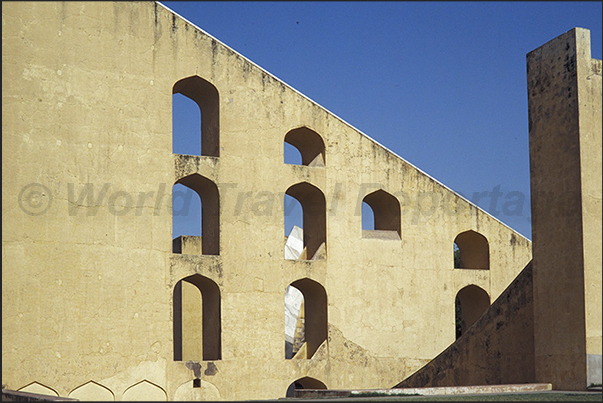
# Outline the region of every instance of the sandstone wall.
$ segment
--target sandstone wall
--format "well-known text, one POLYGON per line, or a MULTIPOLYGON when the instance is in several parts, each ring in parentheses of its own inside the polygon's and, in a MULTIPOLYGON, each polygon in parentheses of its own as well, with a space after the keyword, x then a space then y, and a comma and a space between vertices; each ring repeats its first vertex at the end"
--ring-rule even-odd
MULTIPOLYGON (((164 393, 167 399, 241 400, 283 397, 293 381, 308 377, 330 388, 373 388, 391 385, 420 368, 455 339, 454 300, 459 290, 474 283, 495 300, 531 258, 531 242, 314 102, 156 2, 4 2, 3 7, 2 141, 3 287, 3 385, 18 390, 34 382, 63 396, 112 395, 117 401, 128 395, 164 393), (172 99, 174 90, 189 94, 204 90, 210 124, 202 129, 219 137, 206 144, 211 156, 172 154, 172 99), (284 260, 283 195, 293 188, 313 206, 322 204, 321 221, 303 233, 325 236, 317 249, 319 260, 284 260), (178 181, 199 189, 215 228, 185 245, 181 251, 202 250, 202 254, 172 253, 171 187, 178 181), (317 304, 317 315, 306 315, 306 335, 321 343, 310 359, 285 360, 284 297, 288 285, 301 280, 317 304), (360 208, 362 198, 379 189, 393 196, 400 205, 397 237, 362 237, 360 208), (211 359, 177 360, 178 339, 195 333, 178 330, 179 316, 191 310, 204 310, 203 326, 218 343, 211 359), (324 142, 323 161, 304 166, 283 164, 283 144, 286 134, 299 127, 316 132, 324 142), (473 230, 488 239, 489 270, 453 269, 453 242, 458 234, 473 230), (208 312, 185 300, 183 309, 174 299, 181 281, 192 283, 216 302, 208 312), (312 333, 307 324, 313 321, 323 327, 312 333)), ((205 355, 205 347, 188 349, 186 354, 205 355)))
POLYGON ((589 385, 587 363, 590 357, 597 356, 599 369, 601 364, 601 334, 602 328, 601 273, 601 141, 601 61, 591 59, 590 32, 582 28, 575 28, 545 44, 527 55, 532 209, 532 228, 534 247, 535 354, 537 380, 552 383, 555 389, 582 390, 589 385))

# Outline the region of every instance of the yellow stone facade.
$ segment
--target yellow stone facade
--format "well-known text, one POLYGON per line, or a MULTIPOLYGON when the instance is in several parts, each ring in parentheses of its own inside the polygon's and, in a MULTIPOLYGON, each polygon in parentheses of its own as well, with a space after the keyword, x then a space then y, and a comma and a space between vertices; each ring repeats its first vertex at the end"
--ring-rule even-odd
POLYGON ((232 400, 281 398, 296 380, 304 387, 351 388, 390 388, 428 362, 455 340, 455 296, 468 285, 481 288, 493 302, 532 258, 530 241, 203 31, 155 2, 2 2, 2 218, 3 388, 35 391, 88 400, 232 400), (180 93, 198 102, 202 115, 202 156, 172 154, 172 94, 180 93), (203 236, 179 239, 179 253, 173 253, 171 191, 177 182, 199 192, 203 205, 203 236), (304 293, 305 344, 296 359, 285 359, 284 324, 284 294, 290 284, 304 293), (284 260, 284 194, 296 198, 304 208, 304 253, 301 260, 284 260), (364 199, 375 211, 375 231, 362 231, 360 207, 364 199), (282 153, 285 140, 302 151, 302 165, 285 164, 282 153), (469 266, 454 269, 453 246, 459 236, 461 255, 469 266))
POLYGON ((574 28, 527 54, 528 102, 530 121, 530 153, 532 208, 532 224, 534 259, 534 318, 535 364, 537 380, 551 382, 556 389, 581 390, 588 384, 601 384, 602 324, 602 245, 601 241, 602 215, 602 85, 601 60, 591 58, 590 31, 582 28, 574 28))

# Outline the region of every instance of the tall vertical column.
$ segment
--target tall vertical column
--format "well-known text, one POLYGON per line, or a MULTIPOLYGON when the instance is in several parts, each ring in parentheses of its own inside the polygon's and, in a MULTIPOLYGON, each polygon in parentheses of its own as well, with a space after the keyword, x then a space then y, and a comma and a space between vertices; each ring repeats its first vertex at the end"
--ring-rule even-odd
POLYGON ((583 390, 591 384, 601 382, 601 264, 601 132, 601 61, 591 59, 589 30, 576 27, 527 54, 533 259, 535 369, 537 382, 551 382, 554 389, 583 390))

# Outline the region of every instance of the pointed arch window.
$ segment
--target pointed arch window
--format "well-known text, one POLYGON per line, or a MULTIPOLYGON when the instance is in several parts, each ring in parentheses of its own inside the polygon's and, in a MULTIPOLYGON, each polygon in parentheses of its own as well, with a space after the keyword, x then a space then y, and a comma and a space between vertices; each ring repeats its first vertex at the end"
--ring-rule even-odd
POLYGON ((482 235, 474 231, 470 230, 458 234, 453 243, 454 261, 454 267, 461 269, 478 269, 487 270, 490 268, 489 263, 489 245, 487 239, 482 235))
POLYGON ((456 335, 457 339, 468 330, 488 308, 490 304, 490 298, 487 292, 483 289, 475 285, 468 285, 458 292, 455 299, 455 313, 456 335))
POLYGON ((220 247, 220 212, 218 188, 214 182, 198 174, 192 174, 177 181, 173 188, 173 253, 213 255, 219 255, 220 247), (193 234, 181 234, 183 228, 192 229, 193 234), (176 227, 179 223, 184 225, 181 227, 176 227))
POLYGON ((285 163, 309 166, 314 166, 325 167, 325 146, 322 137, 314 131, 304 126, 292 130, 287 133, 284 140, 284 151, 285 163), (298 152, 297 154, 290 146, 293 146, 298 152))
POLYGON ((221 299, 219 286, 212 280, 199 274, 195 274, 181 280, 175 285, 173 295, 173 325, 174 361, 182 361, 221 360, 221 299))
POLYGON ((378 190, 365 196, 363 200, 362 211, 362 236, 366 238, 397 239, 401 239, 401 223, 400 204, 397 198, 384 190, 378 190), (372 223, 370 220, 366 215, 372 215, 372 223))
POLYGON ((322 285, 315 281, 308 278, 303 278, 292 283, 288 286, 285 296, 285 359, 309 359, 313 357, 316 352, 327 340, 328 329, 327 306, 327 296, 326 291, 322 285), (295 331, 291 332, 287 327, 288 321, 287 315, 294 316, 296 320, 295 331), (296 298, 287 298, 289 294, 300 295, 298 299, 302 299, 296 303, 296 298), (293 346, 288 346, 289 342, 293 346))
MULTIPOLYGON (((326 258, 326 203, 324 195, 320 189, 306 182, 302 182, 291 186, 286 190, 284 201, 284 213, 287 214, 288 206, 288 197, 295 199, 301 206, 302 214, 302 228, 297 227, 293 227, 291 232, 285 235, 287 238, 285 245, 285 259, 316 260, 326 258)), ((287 217, 285 217, 285 225, 287 225, 287 217)))
POLYGON ((172 108, 173 153, 183 154, 219 157, 219 133, 220 129, 219 108, 219 95, 215 86, 199 76, 193 76, 179 80, 172 88, 172 108))

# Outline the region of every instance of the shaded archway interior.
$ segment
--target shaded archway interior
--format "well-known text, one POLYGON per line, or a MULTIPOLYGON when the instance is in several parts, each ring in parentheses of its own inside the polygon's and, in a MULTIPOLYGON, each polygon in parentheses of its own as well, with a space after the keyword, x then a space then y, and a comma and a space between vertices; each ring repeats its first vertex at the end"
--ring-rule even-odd
POLYGON ((327 340, 328 330, 327 305, 327 295, 324 287, 317 282, 307 278, 295 281, 289 285, 296 288, 303 294, 304 308, 305 329, 306 357, 298 357, 301 358, 311 358, 323 343, 327 340))
POLYGON ((308 377, 303 377, 291 383, 287 389, 286 393, 286 397, 295 397, 295 390, 300 389, 320 389, 324 390, 328 389, 326 385, 322 382, 314 378, 308 377))
POLYGON ((400 203, 396 197, 385 191, 380 189, 365 196, 363 202, 365 203, 372 209, 374 221, 374 231, 391 231, 396 233, 400 238, 401 234, 401 224, 400 203))
POLYGON ((326 204, 324 195, 318 188, 306 182, 303 182, 292 186, 287 189, 286 194, 296 199, 302 207, 303 226, 303 235, 305 254, 308 260, 326 259, 326 204))
POLYGON ((295 147, 301 155, 301 165, 310 166, 316 166, 325 167, 325 146, 322 137, 314 131, 306 127, 301 127, 292 130, 287 133, 284 140, 287 143, 295 147))
POLYGON ((212 280, 199 274, 195 274, 181 280, 175 285, 173 295, 173 314, 174 360, 178 361, 189 360, 221 360, 221 299, 219 286, 212 280))
POLYGON ((468 285, 460 290, 457 294, 455 301, 455 306, 458 323, 459 321, 460 328, 457 332, 457 338, 466 332, 488 308, 490 305, 490 297, 486 291, 475 285, 468 285))
POLYGON ((471 230, 458 234, 454 241, 459 250, 459 268, 466 269, 481 269, 485 270, 489 269, 489 245, 487 239, 482 235, 474 231, 471 230))
MULTIPOLYGON (((193 174, 180 179, 175 183, 181 184, 194 191, 199 195, 201 201, 202 207, 201 215, 202 237, 198 237, 201 244, 201 253, 204 255, 219 255, 220 249, 220 215, 219 196, 218 189, 214 182, 198 174, 193 174)), ((178 238, 174 242, 173 253, 188 253, 184 250, 182 241, 183 237, 178 238)))

